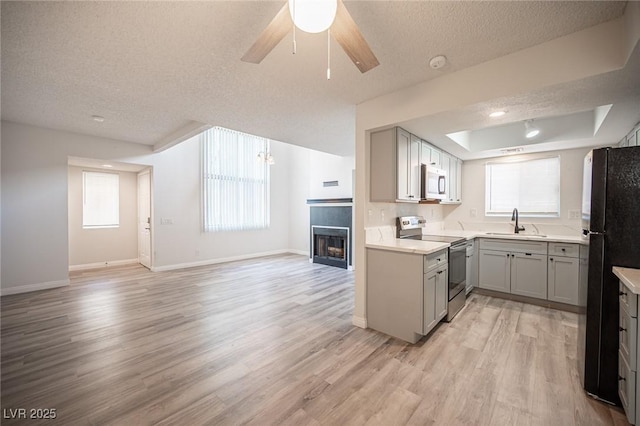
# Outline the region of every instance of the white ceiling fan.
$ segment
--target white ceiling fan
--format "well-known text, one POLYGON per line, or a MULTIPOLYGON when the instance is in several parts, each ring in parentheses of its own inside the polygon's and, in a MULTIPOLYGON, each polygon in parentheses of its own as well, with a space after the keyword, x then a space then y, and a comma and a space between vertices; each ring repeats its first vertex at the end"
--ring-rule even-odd
POLYGON ((295 28, 308 32, 317 33, 329 29, 330 33, 340 45, 359 70, 364 73, 380 64, 361 33, 357 25, 347 10, 342 0, 288 0, 251 47, 240 60, 245 62, 260 63, 269 53, 285 36, 292 28, 294 32, 294 54, 295 52, 295 28))

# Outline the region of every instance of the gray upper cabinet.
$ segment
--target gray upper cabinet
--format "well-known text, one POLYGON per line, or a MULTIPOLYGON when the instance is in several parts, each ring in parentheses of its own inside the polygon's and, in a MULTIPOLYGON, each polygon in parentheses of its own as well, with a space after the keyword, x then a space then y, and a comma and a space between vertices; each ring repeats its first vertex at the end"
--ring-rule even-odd
POLYGON ((421 141, 421 163, 424 164, 429 165, 431 161, 431 147, 425 140, 421 141))
POLYGON ((442 152, 433 147, 431 149, 430 161, 430 165, 431 165, 437 168, 441 168, 442 166, 442 161, 441 163, 442 156, 442 152))
POLYGON ((402 137, 408 141, 407 133, 398 128, 392 128, 382 131, 371 133, 370 140, 370 200, 373 202, 395 202, 397 189, 397 135, 402 133, 402 137))
POLYGON ((397 135, 397 200, 416 201, 420 199, 420 160, 421 140, 415 136, 403 130, 398 128, 397 135))
POLYGON ((370 138, 370 202, 420 202, 421 188, 421 165, 425 164, 429 166, 444 169, 451 175, 449 168, 453 164, 453 180, 447 179, 447 194, 452 194, 444 202, 455 202, 460 200, 459 191, 461 177, 459 167, 461 160, 442 152, 416 136, 399 127, 388 129, 371 133, 370 138))
POLYGON ((461 191, 462 169, 462 160, 445 153, 442 153, 441 160, 441 168, 446 171, 447 175, 445 189, 446 187, 446 197, 442 204, 457 204, 461 203, 461 191))
POLYGON ((456 158, 456 199, 455 197, 456 202, 461 202, 462 200, 462 189, 461 191, 462 183, 462 163, 463 163, 461 159, 456 158))

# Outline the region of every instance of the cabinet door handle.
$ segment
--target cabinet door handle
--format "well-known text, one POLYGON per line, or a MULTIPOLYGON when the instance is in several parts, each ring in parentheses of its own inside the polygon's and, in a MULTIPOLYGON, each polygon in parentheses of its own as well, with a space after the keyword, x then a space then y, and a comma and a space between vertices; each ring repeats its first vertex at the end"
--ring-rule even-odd
POLYGON ((548 259, 552 262, 553 262, 553 258, 548 259))
POLYGON ((525 253, 526 256, 530 256, 533 254, 529 253, 525 253))
POLYGON ((626 292, 620 291, 619 294, 619 296, 626 296, 627 294, 626 292))
POLYGON ((619 327, 619 331, 622 332, 627 331, 625 328, 621 327, 619 327))
POLYGON ((618 380, 621 381, 626 381, 626 378, 622 377, 623 376, 618 376, 618 380))

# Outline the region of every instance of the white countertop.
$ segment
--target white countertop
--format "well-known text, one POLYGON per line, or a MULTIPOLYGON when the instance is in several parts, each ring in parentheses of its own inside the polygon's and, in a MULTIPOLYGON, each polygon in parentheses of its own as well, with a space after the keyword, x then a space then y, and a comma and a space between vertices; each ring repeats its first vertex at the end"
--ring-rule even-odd
MULTIPOLYGON (((396 233, 396 228, 392 226, 377 227, 365 228, 366 236, 366 242, 365 247, 379 249, 421 254, 430 254, 451 247, 448 243, 426 241, 407 239, 398 239, 395 237, 396 233)), ((521 233, 517 234, 503 233, 498 234, 484 231, 460 230, 424 230, 424 235, 442 236, 451 237, 460 237, 469 240, 476 238, 484 238, 547 242, 581 244, 588 244, 588 241, 579 235, 548 235, 542 237, 535 234, 521 233)))
POLYGON ((628 289, 633 293, 640 296, 640 269, 636 269, 614 266, 613 268, 613 272, 628 289))
POLYGON ((580 236, 552 235, 548 235, 544 237, 536 236, 536 234, 528 234, 524 233, 516 234, 508 234, 506 233, 497 235, 481 231, 448 230, 442 230, 440 231, 427 231, 426 235, 448 236, 461 237, 465 238, 468 240, 475 238, 513 239, 520 240, 539 241, 586 244, 588 242, 580 236))
POLYGON ((367 248, 396 251, 426 255, 448 248, 451 245, 447 243, 404 239, 390 239, 392 240, 387 240, 372 242, 365 244, 366 249, 367 248))

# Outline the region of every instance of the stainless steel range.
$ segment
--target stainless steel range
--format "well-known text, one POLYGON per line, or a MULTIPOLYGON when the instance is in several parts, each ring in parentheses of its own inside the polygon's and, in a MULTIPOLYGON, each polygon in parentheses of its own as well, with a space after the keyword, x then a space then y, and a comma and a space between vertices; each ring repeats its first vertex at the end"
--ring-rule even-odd
POLYGON ((426 235, 422 235, 422 229, 426 223, 425 219, 421 216, 406 216, 397 218, 397 238, 450 243, 449 254, 448 291, 448 310, 446 321, 448 322, 464 307, 466 299, 466 254, 467 242, 465 238, 457 237, 426 235))

